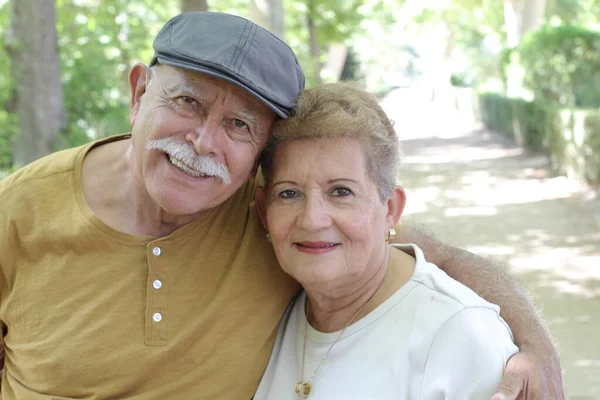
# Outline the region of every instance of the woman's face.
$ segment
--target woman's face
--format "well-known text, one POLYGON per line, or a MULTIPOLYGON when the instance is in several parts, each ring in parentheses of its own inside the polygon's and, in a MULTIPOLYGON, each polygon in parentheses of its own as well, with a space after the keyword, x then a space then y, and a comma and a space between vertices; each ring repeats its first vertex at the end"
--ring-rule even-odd
POLYGON ((387 233, 389 228, 395 226, 404 206, 404 194, 402 189, 395 190, 387 201, 381 202, 377 188, 366 170, 366 156, 362 145, 358 140, 349 138, 292 140, 277 146, 274 156, 270 186, 264 196, 258 194, 257 199, 277 256, 282 268, 302 284, 326 284, 333 287, 351 286, 365 282, 387 261, 387 233))

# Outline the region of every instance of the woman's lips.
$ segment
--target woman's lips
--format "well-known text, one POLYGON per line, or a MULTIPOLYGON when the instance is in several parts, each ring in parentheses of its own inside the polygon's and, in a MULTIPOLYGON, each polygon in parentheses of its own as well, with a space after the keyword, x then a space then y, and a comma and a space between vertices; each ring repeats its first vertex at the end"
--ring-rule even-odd
POLYGON ((336 249, 340 244, 332 242, 296 242, 294 244, 299 251, 310 254, 320 254, 330 252, 336 249))

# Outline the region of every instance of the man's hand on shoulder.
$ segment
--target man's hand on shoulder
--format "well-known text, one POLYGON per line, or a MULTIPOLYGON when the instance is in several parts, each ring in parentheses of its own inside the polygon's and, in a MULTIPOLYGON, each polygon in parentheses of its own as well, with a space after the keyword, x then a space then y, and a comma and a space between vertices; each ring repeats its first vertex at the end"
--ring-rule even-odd
POLYGON ((563 400, 565 399, 559 358, 552 347, 549 352, 545 349, 535 349, 523 347, 520 352, 511 357, 508 362, 505 369, 504 375, 496 394, 492 396, 491 400, 563 400))

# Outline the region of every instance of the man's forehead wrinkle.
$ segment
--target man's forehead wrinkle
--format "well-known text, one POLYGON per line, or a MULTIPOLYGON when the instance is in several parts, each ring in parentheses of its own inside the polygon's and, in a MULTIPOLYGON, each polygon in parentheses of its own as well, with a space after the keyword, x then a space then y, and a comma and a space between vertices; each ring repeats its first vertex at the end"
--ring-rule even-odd
POLYGON ((169 74, 165 74, 163 88, 167 95, 172 95, 180 93, 189 93, 198 98, 202 98, 208 100, 206 92, 201 89, 205 83, 216 85, 227 94, 221 98, 224 103, 228 97, 237 99, 242 103, 237 103, 244 108, 239 110, 238 114, 243 117, 250 123, 257 126, 260 124, 262 117, 267 117, 259 100, 244 90, 230 83, 199 73, 172 68, 169 74))
POLYGON ((163 88, 167 94, 174 94, 183 92, 192 94, 198 97, 204 97, 204 92, 196 87, 193 86, 189 80, 182 77, 167 80, 164 84, 163 88))
POLYGON ((258 113, 256 109, 247 107, 254 107, 258 108, 262 106, 262 103, 253 95, 244 89, 239 87, 232 83, 224 81, 224 80, 199 73, 189 72, 191 71, 185 71, 182 75, 183 80, 191 87, 197 87, 198 84, 207 83, 213 84, 228 94, 224 98, 231 96, 236 99, 238 99, 245 104, 245 116, 256 120, 258 113))

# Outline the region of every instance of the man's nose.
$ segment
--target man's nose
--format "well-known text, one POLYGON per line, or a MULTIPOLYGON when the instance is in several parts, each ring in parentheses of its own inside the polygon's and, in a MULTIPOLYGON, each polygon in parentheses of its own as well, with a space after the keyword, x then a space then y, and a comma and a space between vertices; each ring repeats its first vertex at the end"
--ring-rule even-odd
POLYGON ((321 195, 316 193, 308 193, 303 202, 301 211, 298 217, 298 225, 302 228, 308 231, 317 231, 330 226, 332 221, 326 204, 321 195))
POLYGON ((186 134, 186 139, 194 148, 199 155, 213 156, 214 157, 218 155, 221 151, 221 142, 223 138, 223 129, 220 118, 210 118, 210 117, 203 120, 186 134))

